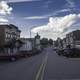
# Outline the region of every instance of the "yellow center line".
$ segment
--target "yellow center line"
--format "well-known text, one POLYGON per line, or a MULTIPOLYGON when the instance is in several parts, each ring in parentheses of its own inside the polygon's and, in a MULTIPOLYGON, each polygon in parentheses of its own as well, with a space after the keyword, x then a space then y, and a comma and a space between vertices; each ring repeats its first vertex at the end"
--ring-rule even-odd
POLYGON ((45 61, 42 72, 41 79, 42 80, 43 80, 44 76, 45 69, 47 64, 48 56, 49 55, 46 55, 45 60, 45 61))
POLYGON ((36 79, 34 80, 43 80, 45 68, 47 63, 48 56, 48 52, 45 56, 45 57, 42 62, 42 64, 41 64, 37 74, 36 77, 36 79))

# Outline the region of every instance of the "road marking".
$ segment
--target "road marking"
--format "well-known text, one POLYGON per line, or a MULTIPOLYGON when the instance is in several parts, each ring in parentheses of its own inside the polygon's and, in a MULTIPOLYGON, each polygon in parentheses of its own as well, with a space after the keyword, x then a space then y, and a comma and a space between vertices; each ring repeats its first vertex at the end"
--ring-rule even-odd
POLYGON ((45 69, 47 64, 48 56, 49 55, 46 55, 45 60, 45 61, 42 72, 41 80, 43 80, 44 76, 45 69))
POLYGON ((34 80, 43 80, 45 68, 46 68, 48 57, 48 52, 45 56, 44 60, 43 58, 42 64, 41 64, 37 74, 36 77, 36 79, 34 80))

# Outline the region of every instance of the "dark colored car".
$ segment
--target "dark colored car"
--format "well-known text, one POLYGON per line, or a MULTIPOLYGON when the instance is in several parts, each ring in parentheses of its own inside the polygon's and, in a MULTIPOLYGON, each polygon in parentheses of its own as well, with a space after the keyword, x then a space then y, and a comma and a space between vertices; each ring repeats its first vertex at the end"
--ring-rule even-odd
POLYGON ((71 48, 69 49, 64 49, 64 54, 63 55, 67 57, 79 57, 80 55, 80 49, 75 48, 71 48))
POLYGON ((62 49, 58 50, 60 49, 56 50, 57 54, 59 55, 63 55, 64 54, 64 50, 62 49))

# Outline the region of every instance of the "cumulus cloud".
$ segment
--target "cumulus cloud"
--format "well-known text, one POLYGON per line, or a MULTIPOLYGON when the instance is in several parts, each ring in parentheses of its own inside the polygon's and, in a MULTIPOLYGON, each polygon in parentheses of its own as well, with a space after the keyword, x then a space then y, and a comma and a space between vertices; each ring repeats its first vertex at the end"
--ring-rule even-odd
POLYGON ((79 18, 80 20, 80 14, 71 14, 61 17, 51 17, 50 16, 49 21, 47 25, 45 25, 33 28, 32 31, 33 33, 37 33, 37 32, 41 34, 42 38, 43 37, 47 36, 45 37, 50 38, 56 39, 58 37, 62 37, 62 34, 65 30, 66 29, 70 28, 79 18))
POLYGON ((1 18, 0 17, 0 22, 7 23, 9 21, 7 19, 1 18))
POLYGON ((0 14, 3 15, 11 14, 12 9, 13 8, 9 6, 6 1, 1 1, 0 4, 0 14))
POLYGON ((0 24, 8 24, 8 20, 4 18, 0 18, 0 24))
POLYGON ((0 24, 4 24, 8 23, 7 15, 10 15, 12 10, 12 7, 9 6, 6 1, 0 1, 0 24))

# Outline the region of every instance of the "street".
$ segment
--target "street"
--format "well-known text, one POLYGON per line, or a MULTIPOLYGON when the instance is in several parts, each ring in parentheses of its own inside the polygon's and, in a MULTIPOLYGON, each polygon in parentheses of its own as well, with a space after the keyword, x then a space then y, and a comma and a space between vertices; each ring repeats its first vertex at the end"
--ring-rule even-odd
POLYGON ((53 49, 49 49, 47 50, 48 52, 48 58, 47 62, 48 60, 47 65, 45 70, 44 79, 45 80, 80 80, 80 59, 79 58, 77 59, 70 59, 62 56, 58 56, 55 51, 54 53, 52 50, 53 49))
POLYGON ((56 52, 50 47, 45 49, 38 55, 34 56, 33 56, 27 59, 26 58, 19 60, 18 60, 14 62, 7 62, 1 63, 0 61, 0 80, 80 80, 80 59, 70 59, 62 56, 58 56, 56 52))

